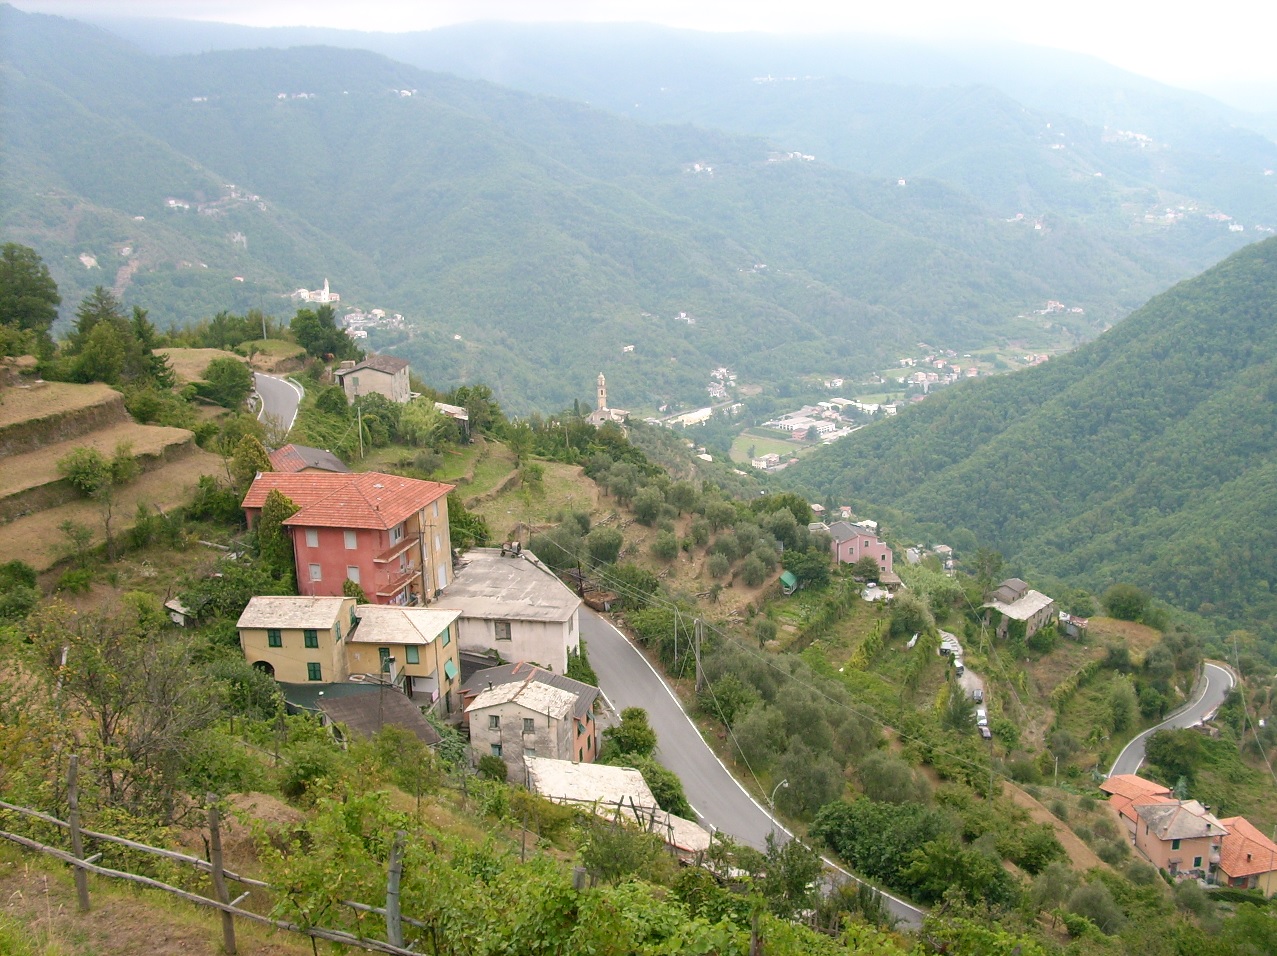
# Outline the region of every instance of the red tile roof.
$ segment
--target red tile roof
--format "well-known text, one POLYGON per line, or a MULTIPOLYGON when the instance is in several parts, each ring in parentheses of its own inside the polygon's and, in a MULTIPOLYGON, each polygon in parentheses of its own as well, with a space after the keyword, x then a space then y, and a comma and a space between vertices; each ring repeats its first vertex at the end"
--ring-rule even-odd
POLYGON ((1179 803, 1175 798, 1160 794, 1145 794, 1132 797, 1127 797, 1115 794, 1111 798, 1109 802, 1120 816, 1135 822, 1138 816, 1138 808, 1155 804, 1174 804, 1179 803))
POLYGON ((1120 774, 1109 777, 1100 784, 1101 790, 1114 796, 1118 796, 1130 799, 1153 795, 1168 795, 1173 791, 1169 788, 1134 774, 1120 774))
POLYGON ((241 505, 246 509, 260 509, 269 491, 277 489, 297 505, 300 510, 285 522, 287 526, 390 529, 433 502, 445 497, 455 486, 373 472, 342 474, 302 472, 298 473, 264 473, 254 480, 241 505))
POLYGON ((338 473, 348 473, 350 469, 336 456, 324 450, 298 445, 288 444, 269 453, 272 470, 278 472, 298 472, 313 468, 338 473))
POLYGON ((1231 878, 1261 874, 1277 870, 1277 846, 1267 837, 1242 816, 1221 820, 1229 833, 1222 839, 1220 869, 1231 878))

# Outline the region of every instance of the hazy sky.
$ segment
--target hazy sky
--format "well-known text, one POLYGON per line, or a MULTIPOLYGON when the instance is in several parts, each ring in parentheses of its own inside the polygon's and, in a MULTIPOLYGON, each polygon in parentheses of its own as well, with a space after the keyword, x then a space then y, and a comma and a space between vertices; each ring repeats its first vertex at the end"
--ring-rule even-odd
POLYGON ((264 26, 318 26, 393 32, 424 29, 475 20, 648 22, 698 30, 803 33, 855 32, 890 33, 913 36, 972 36, 1013 40, 1093 54, 1116 65, 1170 84, 1196 88, 1246 82, 1277 83, 1277 58, 1271 51, 1277 32, 1277 4, 1260 0, 1216 0, 1210 4, 1154 3, 1149 0, 1076 0, 1067 4, 1044 4, 1015 0, 915 0, 904 5, 860 0, 505 0, 81 0, 11 0, 20 9, 72 16, 98 14, 177 17, 264 26))

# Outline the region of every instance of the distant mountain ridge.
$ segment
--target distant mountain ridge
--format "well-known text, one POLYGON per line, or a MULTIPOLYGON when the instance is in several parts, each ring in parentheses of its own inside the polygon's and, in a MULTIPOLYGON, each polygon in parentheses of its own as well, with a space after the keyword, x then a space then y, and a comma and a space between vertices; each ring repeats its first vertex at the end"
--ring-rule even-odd
MULTIPOLYGON (((682 125, 649 125, 564 99, 539 97, 414 68, 367 52, 326 48, 237 51, 157 58, 85 25, 0 8, 0 215, 4 238, 36 246, 59 279, 67 312, 93 284, 115 285, 162 325, 253 307, 288 316, 287 292, 329 278, 346 303, 402 310, 418 332, 373 342, 411 359, 417 372, 436 386, 488 380, 511 411, 555 410, 592 394, 593 377, 605 369, 613 394, 631 408, 702 401, 708 369, 727 363, 748 380, 782 390, 803 376, 860 374, 878 368, 921 340, 959 349, 1022 335, 1027 326, 1013 317, 1054 298, 1087 305, 1075 333, 1084 339, 1173 280, 1215 261, 1250 238, 1201 219, 1168 229, 1105 221, 1106 212, 1054 215, 1039 232, 1013 224, 976 191, 924 176, 899 187, 895 176, 866 176, 787 156, 774 141, 682 125)), ((1015 112, 999 93, 977 93, 1003 113, 1015 112)))
POLYGON ((1277 636, 1273 622, 1277 606, 1277 268, 1277 238, 1242 249, 1202 275, 1161 294, 1101 338, 1033 370, 956 387, 792 466, 785 479, 825 493, 889 508, 913 532, 997 547, 1023 572, 1082 584, 1098 592, 1116 581, 1132 582, 1181 607, 1277 636))

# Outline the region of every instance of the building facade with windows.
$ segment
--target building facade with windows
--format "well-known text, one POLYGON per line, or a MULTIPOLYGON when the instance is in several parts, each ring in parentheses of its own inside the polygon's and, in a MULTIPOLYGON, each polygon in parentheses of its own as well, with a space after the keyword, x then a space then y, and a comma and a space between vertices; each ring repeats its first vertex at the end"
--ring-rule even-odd
POLYGON ((466 553, 459 562, 454 580, 447 593, 447 604, 461 609, 460 638, 462 651, 496 652, 502 660, 531 662, 561 674, 566 671, 568 652, 579 648, 579 611, 582 601, 529 551, 505 548, 475 548, 466 553))
POLYGON ((354 609, 355 625, 346 643, 346 658, 349 674, 375 675, 393 685, 420 706, 433 708, 442 718, 460 711, 459 677, 460 673, 458 626, 460 611, 453 609, 359 605, 354 609))
POLYGON ((346 597, 253 597, 237 622, 241 647, 248 662, 281 683, 339 682, 347 679, 345 647, 354 619, 355 599, 346 597))
POLYGON ((1197 800, 1168 800, 1164 797, 1160 803, 1136 803, 1133 807, 1135 814, 1134 845, 1151 863, 1175 876, 1182 873, 1212 880, 1219 862, 1222 841, 1228 829, 1197 800))
POLYGON ((285 685, 327 685, 347 683, 383 684, 407 696, 419 707, 430 709, 445 718, 461 711, 458 610, 358 604, 353 597, 261 596, 252 598, 238 622, 240 641, 246 661, 285 685))
POLYGON ((468 680, 463 689, 465 720, 469 724, 472 749, 477 756, 490 754, 501 757, 506 764, 511 780, 524 781, 524 757, 534 756, 589 763, 596 759, 599 746, 598 730, 593 711, 599 692, 595 687, 526 663, 517 663, 479 671, 468 680))
POLYGON ((299 510, 284 522, 293 540, 298 593, 308 596, 341 596, 347 578, 361 586, 369 603, 392 605, 427 605, 452 582, 452 567, 447 504, 450 485, 373 472, 342 474, 316 472, 286 473, 259 473, 242 501, 251 528, 256 523, 267 495, 275 489, 297 505, 299 510))

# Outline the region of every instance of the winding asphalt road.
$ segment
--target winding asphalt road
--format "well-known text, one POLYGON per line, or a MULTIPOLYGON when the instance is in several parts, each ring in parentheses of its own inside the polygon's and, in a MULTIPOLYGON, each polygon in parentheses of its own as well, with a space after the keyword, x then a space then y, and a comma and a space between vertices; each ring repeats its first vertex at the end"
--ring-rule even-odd
POLYGON ((258 416, 259 420, 267 416, 280 422, 284 427, 285 434, 290 429, 296 417, 299 403, 303 395, 301 387, 286 379, 258 372, 255 375, 255 388, 262 400, 258 416))
MULTIPOLYGON (((739 784, 707 744, 669 687, 646 659, 621 632, 595 612, 581 608, 581 636, 588 644, 589 659, 608 704, 618 713, 626 707, 644 707, 659 741, 657 755, 661 763, 680 777, 687 798, 701 823, 731 835, 737 841, 762 850, 769 832, 791 840, 793 835, 781 825, 739 784)), ((925 912, 884 892, 886 906, 904 928, 918 929, 925 912)), ((848 877, 855 878, 826 860, 830 867, 848 877)))
POLYGON ((1108 775, 1136 773, 1145 758, 1145 748, 1148 738, 1158 730, 1187 728, 1199 725, 1214 714, 1236 682, 1232 673, 1222 666, 1207 662, 1204 666, 1202 686, 1196 698, 1161 723, 1137 736, 1120 752, 1108 775))

